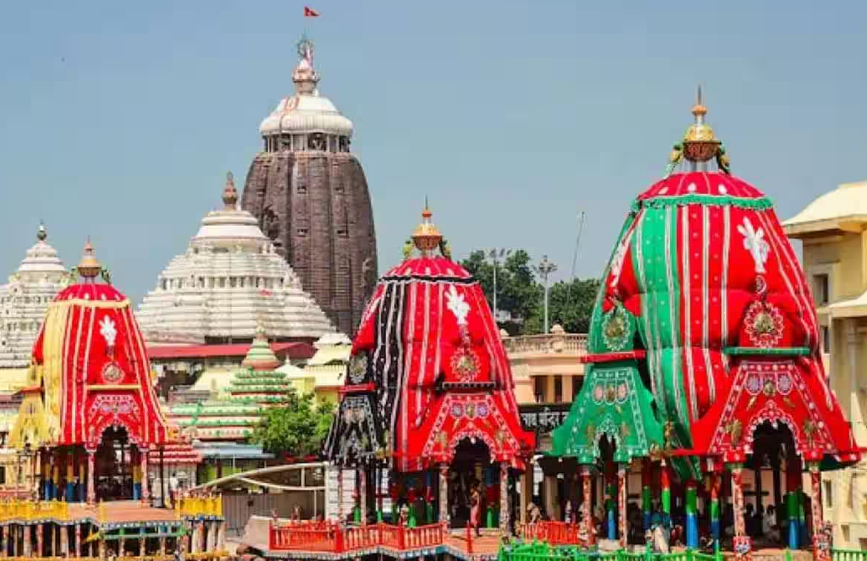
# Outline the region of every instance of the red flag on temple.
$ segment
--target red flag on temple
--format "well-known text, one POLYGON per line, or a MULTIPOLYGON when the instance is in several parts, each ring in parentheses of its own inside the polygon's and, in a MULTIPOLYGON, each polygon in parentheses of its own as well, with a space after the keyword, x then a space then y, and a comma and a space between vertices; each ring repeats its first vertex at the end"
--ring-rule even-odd
POLYGON ((304 17, 319 17, 319 12, 307 6, 304 6, 304 17))

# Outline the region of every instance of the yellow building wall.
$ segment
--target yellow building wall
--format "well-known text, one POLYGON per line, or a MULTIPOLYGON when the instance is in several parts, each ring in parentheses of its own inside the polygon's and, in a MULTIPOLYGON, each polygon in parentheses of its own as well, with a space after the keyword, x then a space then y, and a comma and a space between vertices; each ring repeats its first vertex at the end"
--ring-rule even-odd
MULTIPOLYGON (((867 429, 863 413, 867 408, 867 318, 832 318, 827 307, 819 307, 819 320, 822 325, 829 326, 831 342, 826 366, 831 386, 846 417, 850 421, 856 442, 860 447, 867 447, 867 429)), ((855 298, 867 291, 867 233, 839 233, 822 238, 804 241, 803 256, 805 273, 811 286, 815 274, 829 274, 829 304, 855 298)), ((823 503, 825 518, 834 526, 834 547, 856 549, 867 548, 867 461, 851 468, 823 473, 823 503)))

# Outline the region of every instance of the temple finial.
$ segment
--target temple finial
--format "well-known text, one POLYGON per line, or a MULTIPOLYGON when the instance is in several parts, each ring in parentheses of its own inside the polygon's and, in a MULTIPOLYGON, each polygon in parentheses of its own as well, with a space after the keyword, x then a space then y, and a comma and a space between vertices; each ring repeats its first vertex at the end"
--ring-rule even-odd
POLYGON ((88 236, 84 248, 84 252, 77 268, 78 273, 85 279, 91 280, 98 276, 102 271, 102 265, 95 257, 93 247, 88 236))
POLYGON ((443 236, 437 228, 431 221, 432 213, 429 208, 427 198, 425 196, 425 206, 422 212, 422 222, 415 230, 412 236, 413 243, 418 250, 425 254, 438 248, 443 236))
POLYGON ((707 109, 703 103, 703 94, 701 84, 697 84, 696 102, 692 109, 692 113, 696 119, 696 123, 701 123, 701 118, 707 113, 707 109))
POLYGON ((40 221, 37 232, 37 240, 41 242, 45 241, 47 238, 47 231, 42 220, 40 221))
POLYGON ((230 170, 226 175, 226 182, 223 190, 222 197, 225 206, 225 210, 234 210, 237 203, 237 192, 234 183, 233 173, 230 170))
POLYGON ((315 95, 316 87, 319 80, 319 76, 314 67, 314 55, 315 49, 313 41, 309 39, 306 35, 302 35, 301 39, 297 45, 297 51, 300 59, 293 73, 292 78, 296 86, 297 93, 303 95, 315 95))

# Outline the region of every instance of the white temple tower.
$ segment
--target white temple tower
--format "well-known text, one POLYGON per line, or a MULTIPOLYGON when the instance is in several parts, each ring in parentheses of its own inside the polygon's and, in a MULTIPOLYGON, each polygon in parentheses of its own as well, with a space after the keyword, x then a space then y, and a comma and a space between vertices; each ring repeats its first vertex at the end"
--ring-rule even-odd
POLYGON ((192 239, 185 253, 175 257, 159 276, 156 288, 145 296, 136 315, 148 344, 209 344, 252 342, 259 328, 264 329, 272 340, 314 340, 335 330, 324 313, 309 294, 305 293, 296 274, 276 250, 273 242, 263 234, 256 219, 248 212, 237 208, 238 195, 230 172, 223 193, 223 209, 210 212, 203 218, 199 231, 192 239))
POLYGON ((9 276, 8 284, 0 286, 0 377, 6 378, 5 374, 11 369, 25 369, 30 365, 32 347, 37 337, 49 304, 61 290, 70 283, 70 275, 59 258, 56 250, 47 243, 47 231, 41 223, 37 233, 37 243, 27 250, 26 256, 15 273, 9 276))

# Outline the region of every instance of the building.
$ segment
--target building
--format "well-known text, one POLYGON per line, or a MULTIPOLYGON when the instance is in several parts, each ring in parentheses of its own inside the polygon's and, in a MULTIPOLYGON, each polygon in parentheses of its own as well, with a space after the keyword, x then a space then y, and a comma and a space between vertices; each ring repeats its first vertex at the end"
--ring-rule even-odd
POLYGON ((57 252, 47 241, 47 231, 41 223, 37 232, 37 242, 27 252, 16 272, 10 275, 8 283, 0 287, 0 373, 4 388, 14 391, 23 387, 30 362, 32 348, 40 329, 49 304, 60 291, 70 283, 70 275, 59 258, 57 252))
POLYGON ((303 393, 314 393, 318 399, 324 399, 336 404, 339 400, 339 390, 344 386, 344 377, 351 353, 351 340, 341 333, 326 334, 314 343, 316 352, 301 369, 290 365, 285 365, 277 370, 287 373, 297 390, 303 393))
MULTIPOLYGON (((787 235, 802 242, 804 270, 812 291, 822 335, 822 344, 828 356, 831 387, 839 398, 841 406, 850 422, 858 445, 867 447, 867 429, 864 424, 867 407, 867 181, 844 184, 821 196, 784 224, 787 235)), ((834 526, 834 545, 842 548, 867 549, 867 463, 863 462, 850 469, 823 475, 823 501, 827 516, 834 526)))
POLYGON ((548 334, 531 335, 511 337, 502 330, 503 342, 514 374, 516 399, 520 405, 537 404, 570 404, 580 388, 585 366, 579 360, 586 352, 587 334, 566 333, 561 326, 555 324, 548 334))
POLYGON ((237 194, 232 175, 228 174, 223 194, 223 208, 209 213, 202 219, 200 228, 184 253, 175 257, 158 277, 157 286, 144 297, 136 315, 146 340, 152 346, 167 344, 207 345, 252 342, 259 327, 265 329, 269 336, 279 341, 312 341, 335 330, 322 310, 304 290, 298 277, 278 253, 274 243, 263 234, 256 219, 248 212, 237 208, 237 194))
MULTIPOLYGON (((524 428, 535 433, 538 453, 550 452, 552 446, 551 433, 562 424, 568 415, 573 400, 580 391, 583 382, 585 366, 580 359, 587 354, 587 334, 566 333, 560 325, 554 325, 550 333, 510 337, 502 330, 503 342, 511 367, 515 383, 515 394, 524 428)), ((520 492, 522 504, 527 505, 532 499, 548 514, 558 520, 563 518, 563 509, 559 497, 565 497, 569 479, 568 473, 549 470, 546 474, 539 463, 535 462, 532 476, 525 474, 520 492)), ((593 493, 600 496, 604 493, 603 482, 597 478, 593 493)), ((520 513, 522 522, 526 522, 527 510, 523 507, 520 513)))
POLYGON ((228 385, 217 387, 215 382, 212 391, 200 392, 206 394, 199 400, 173 404, 170 408, 170 419, 179 426, 183 435, 195 443, 195 447, 205 460, 198 468, 197 481, 205 482, 247 469, 263 467, 265 461, 274 458, 271 454, 264 453, 261 447, 248 443, 255 427, 259 424, 267 408, 284 406, 288 399, 287 394, 291 386, 287 376, 276 369, 281 363, 265 338, 264 331, 260 333, 249 348, 241 365, 231 376, 219 376, 221 380, 230 378, 228 385))
POLYGON ((371 202, 365 175, 358 157, 350 151, 353 123, 340 114, 329 99, 320 95, 318 88, 319 76, 313 65, 314 49, 312 41, 303 38, 299 45, 300 61, 291 76, 297 91, 279 102, 276 108, 259 126, 264 148, 254 159, 248 171, 243 197, 243 207, 257 218, 263 231, 271 239, 300 278, 301 284, 313 297, 341 332, 351 336, 360 321, 364 306, 375 285, 377 274, 376 244, 371 202))
MULTIPOLYGON (((240 368, 250 348, 250 344, 243 343, 212 345, 158 345, 148 347, 147 352, 153 368, 158 377, 157 389, 160 396, 170 401, 191 402, 213 393, 222 392, 229 384, 235 371, 240 368)), ((314 347, 306 342, 271 342, 270 347, 279 360, 292 364, 302 364, 313 356, 315 351, 314 347)))

